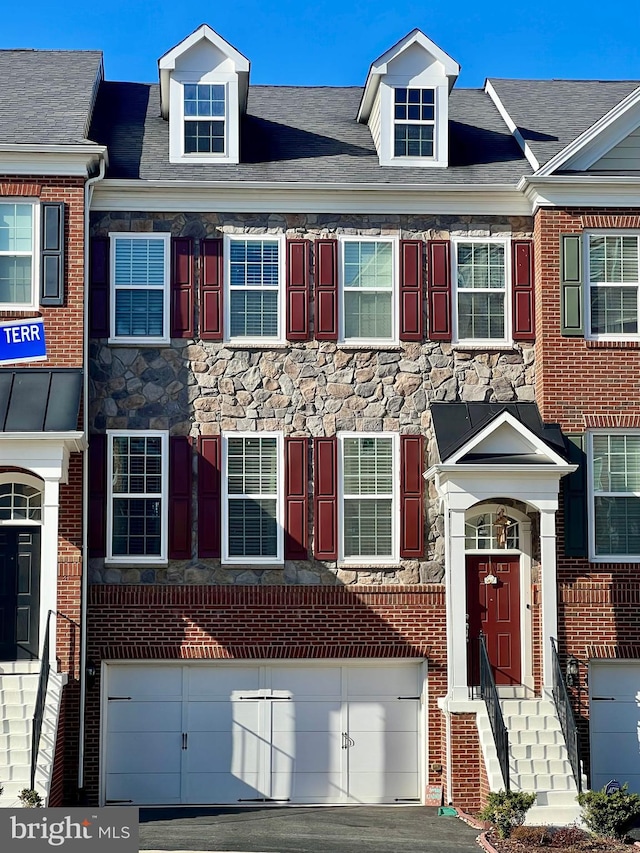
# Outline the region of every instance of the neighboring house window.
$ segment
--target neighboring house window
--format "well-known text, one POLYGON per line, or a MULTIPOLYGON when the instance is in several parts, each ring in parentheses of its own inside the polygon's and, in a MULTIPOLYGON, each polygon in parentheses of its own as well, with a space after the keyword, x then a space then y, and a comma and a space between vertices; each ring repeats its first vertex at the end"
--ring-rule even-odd
POLYGON ((281 478, 279 462, 282 457, 282 436, 278 433, 265 435, 227 434, 223 436, 224 467, 223 490, 225 511, 223 515, 223 562, 275 563, 283 561, 283 532, 281 516, 281 478))
POLYGON ((435 107, 435 90, 431 88, 394 88, 394 157, 434 157, 435 107))
POLYGON ((593 557, 619 559, 623 557, 640 558, 640 433, 596 433, 589 434, 589 450, 591 497, 591 549, 593 557))
POLYGON ((640 236, 632 234, 588 234, 588 261, 587 266, 590 321, 590 330, 593 337, 638 335, 638 306, 640 287, 639 268, 640 236))
POLYGON ((189 154, 199 153, 206 154, 225 154, 226 92, 225 84, 184 83, 184 153, 189 154))
POLYGON ((507 270, 506 245, 504 241, 480 241, 460 240, 453 243, 454 280, 456 284, 457 309, 456 313, 457 333, 457 341, 505 341, 509 338, 507 270))
POLYGON ((114 297, 112 301, 112 340, 118 342, 155 343, 169 342, 168 321, 170 234, 136 234, 111 234, 112 256, 112 281, 114 297))
POLYGON ((36 307, 35 281, 35 251, 37 207, 30 203, 1 201, 0 206, 0 306, 14 308, 36 307))
POLYGON ((394 436, 342 435, 340 439, 341 455, 341 494, 342 510, 340 514, 342 526, 341 547, 341 560, 348 561, 390 562, 398 559, 395 517, 396 493, 398 482, 396 441, 394 436))
POLYGON ((230 238, 228 256, 228 300, 227 337, 231 339, 246 339, 263 338, 279 340, 282 333, 282 241, 278 238, 262 238, 240 239, 230 238))
POLYGON ((113 561, 142 562, 156 562, 167 559, 166 537, 167 476, 167 433, 155 432, 135 433, 109 432, 109 549, 107 557, 113 561))
POLYGON ((395 274, 395 254, 394 243, 389 240, 342 240, 342 287, 343 291, 342 340, 389 341, 396 339, 396 319, 394 310, 395 274))

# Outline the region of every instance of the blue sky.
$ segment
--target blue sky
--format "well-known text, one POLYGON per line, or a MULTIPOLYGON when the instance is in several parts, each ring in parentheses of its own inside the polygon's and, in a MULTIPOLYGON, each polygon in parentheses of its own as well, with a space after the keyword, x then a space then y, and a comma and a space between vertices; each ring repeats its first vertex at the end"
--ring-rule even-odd
POLYGON ((107 79, 151 82, 157 79, 157 58, 205 21, 252 61, 252 83, 307 85, 363 85, 370 63, 409 30, 418 27, 463 66, 458 86, 481 86, 486 77, 640 79, 640 17, 637 0, 560 0, 518 4, 512 0, 460 0, 438 4, 408 0, 347 0, 328 2, 297 0, 230 0, 226 3, 186 3, 179 0, 110 0, 104 3, 70 0, 58 4, 45 0, 2 0, 1 48, 102 49, 107 79))

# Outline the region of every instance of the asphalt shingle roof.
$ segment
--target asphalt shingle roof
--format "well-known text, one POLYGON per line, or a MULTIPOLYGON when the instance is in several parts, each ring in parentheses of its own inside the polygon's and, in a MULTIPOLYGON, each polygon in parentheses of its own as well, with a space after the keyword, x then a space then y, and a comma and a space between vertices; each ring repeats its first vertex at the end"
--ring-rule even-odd
POLYGON ((536 157, 542 166, 614 107, 640 85, 640 81, 560 80, 513 80, 492 78, 490 81, 502 103, 514 121, 536 157))
POLYGON ((362 88, 251 86, 249 93, 247 115, 243 117, 241 163, 237 165, 219 164, 169 164, 169 124, 160 117, 159 86, 150 84, 106 82, 101 85, 91 135, 95 141, 108 145, 110 158, 108 177, 153 180, 226 181, 261 181, 440 185, 485 184, 515 184, 523 174, 530 174, 531 170, 489 97, 480 89, 453 89, 450 100, 450 168, 381 167, 368 127, 355 121, 362 94, 362 88))
POLYGON ((86 142, 97 79, 102 67, 102 52, 95 51, 0 50, 0 144, 76 144, 86 142))

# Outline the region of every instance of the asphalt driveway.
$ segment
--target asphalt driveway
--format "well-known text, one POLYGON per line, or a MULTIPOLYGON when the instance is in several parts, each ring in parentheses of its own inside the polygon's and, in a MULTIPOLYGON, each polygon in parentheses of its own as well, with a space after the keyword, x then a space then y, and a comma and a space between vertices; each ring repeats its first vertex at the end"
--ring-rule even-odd
POLYGON ((261 807, 237 809, 201 807, 191 808, 157 808, 140 810, 140 851, 232 851, 236 853, 477 853, 476 837, 479 833, 456 817, 438 816, 435 808, 409 806, 405 807, 357 806, 351 807, 280 808, 276 807, 261 807))

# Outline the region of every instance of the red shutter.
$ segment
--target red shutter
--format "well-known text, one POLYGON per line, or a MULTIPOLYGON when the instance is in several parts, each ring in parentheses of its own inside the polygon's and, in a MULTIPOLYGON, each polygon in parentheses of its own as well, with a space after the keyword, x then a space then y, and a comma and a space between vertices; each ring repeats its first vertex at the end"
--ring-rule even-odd
POLYGON ((172 238, 171 282, 171 337, 180 338, 193 338, 194 334, 194 268, 193 239, 182 238, 172 238))
POLYGON ((513 340, 518 341, 535 341, 534 293, 533 254, 532 240, 513 240, 512 245, 512 289, 513 311, 513 340))
POLYGON ((400 557, 408 559, 415 559, 423 556, 424 546, 423 462, 423 437, 419 435, 404 435, 400 437, 401 445, 401 481, 400 485, 401 521, 400 557))
POLYGON ((400 243, 400 332, 399 336, 401 341, 419 341, 423 339, 423 241, 403 240, 400 243))
POLYGON ((201 257, 200 314, 200 337, 204 340, 219 341, 223 339, 223 239, 207 239, 201 241, 200 253, 201 257))
POLYGON ((314 438, 314 462, 315 472, 314 495, 314 557, 319 560, 336 560, 338 555, 338 534, 337 529, 338 511, 337 476, 337 438, 314 438))
POLYGON ((286 293, 286 338, 290 341, 306 341, 309 337, 309 241, 300 239, 287 240, 286 293))
POLYGON ((315 248, 315 335, 317 340, 325 340, 338 341, 338 241, 334 239, 316 239, 315 248))
POLYGON ((452 337, 451 316, 451 302, 450 243, 446 240, 433 240, 428 242, 428 306, 429 340, 451 341, 452 337))
POLYGON ((308 519, 308 440, 303 437, 286 437, 285 442, 285 559, 298 560, 304 560, 308 559, 307 541, 308 519))
POLYGON ((110 287, 109 274, 109 239, 104 237, 93 237, 91 241, 91 253, 90 270, 91 274, 90 287, 90 336, 99 338, 109 337, 110 331, 109 292, 110 287))
POLYGON ((198 443, 198 555, 202 558, 219 558, 221 549, 221 436, 201 436, 198 443))
POLYGON ((88 460, 89 468, 88 474, 89 486, 88 529, 88 548, 90 557, 104 557, 106 553, 106 519, 107 499, 106 478, 107 454, 107 436, 103 434, 91 434, 89 438, 88 460))
POLYGON ((169 526, 169 559, 190 559, 192 555, 191 543, 192 537, 191 507, 192 503, 192 459, 191 440, 185 436, 175 436, 170 438, 169 459, 169 504, 168 508, 169 526))

